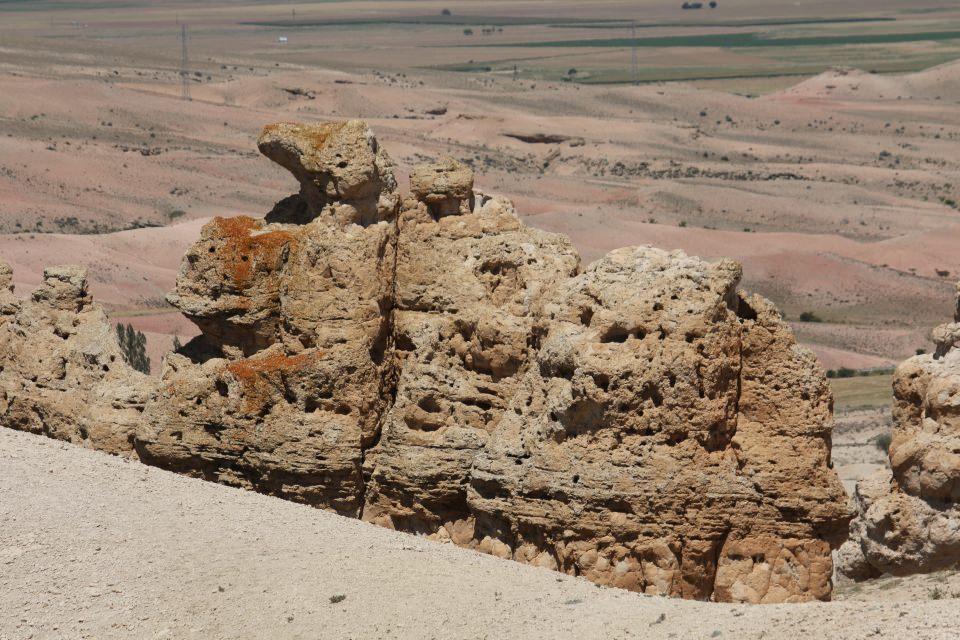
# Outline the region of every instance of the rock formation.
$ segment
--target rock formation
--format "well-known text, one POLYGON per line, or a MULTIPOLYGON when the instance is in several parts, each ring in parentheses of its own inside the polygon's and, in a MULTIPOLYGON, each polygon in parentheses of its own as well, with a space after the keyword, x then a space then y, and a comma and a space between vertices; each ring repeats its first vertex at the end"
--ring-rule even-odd
POLYGON ((960 437, 960 349, 956 349, 960 335, 960 298, 958 294, 954 322, 935 328, 932 336, 936 346, 934 354, 918 355, 902 363, 894 374, 893 434, 889 450, 890 468, 858 484, 855 495, 857 517, 850 524, 850 538, 840 550, 840 572, 855 580, 866 579, 888 573, 895 575, 928 572, 951 567, 960 562, 960 437))
POLYGON ((40 434, 120 455, 133 455, 133 431, 142 423, 142 412, 150 392, 149 378, 129 367, 124 361, 115 334, 102 309, 90 300, 85 272, 77 267, 65 266, 45 269, 41 286, 25 301, 14 298, 11 267, 0 261, 0 425, 40 434))
POLYGON ((370 479, 363 518, 395 528, 445 536, 466 544, 472 538, 472 520, 466 502, 468 477, 474 458, 496 428, 525 371, 539 331, 536 307, 556 282, 568 279, 579 268, 579 260, 567 238, 522 226, 508 202, 481 197, 475 214, 432 218, 429 203, 410 202, 400 217, 391 339, 396 369, 395 401, 385 417, 379 443, 366 456, 365 466, 370 479))
POLYGON ((218 217, 204 227, 199 241, 188 251, 170 300, 203 332, 166 360, 159 385, 145 409, 134 439, 136 455, 149 464, 298 501, 515 560, 584 576, 595 582, 658 594, 727 601, 780 602, 830 598, 833 549, 847 527, 846 497, 830 464, 831 396, 823 372, 810 353, 799 347, 769 301, 737 291, 741 267, 644 247, 617 250, 585 268, 567 238, 523 226, 509 202, 474 191, 472 171, 450 158, 411 171, 411 196, 399 196, 390 159, 363 122, 267 126, 258 144, 262 152, 291 171, 300 183, 300 193, 280 201, 264 219, 218 217))

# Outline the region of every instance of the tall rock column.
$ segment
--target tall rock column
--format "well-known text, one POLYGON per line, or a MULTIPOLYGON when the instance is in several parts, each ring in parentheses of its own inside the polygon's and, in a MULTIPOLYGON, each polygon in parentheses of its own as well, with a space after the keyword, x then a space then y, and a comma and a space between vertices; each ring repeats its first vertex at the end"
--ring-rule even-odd
POLYGON ((579 258, 567 238, 523 226, 508 200, 473 195, 471 171, 450 159, 414 169, 415 199, 408 200, 401 215, 395 284, 393 338, 398 374, 395 401, 385 417, 381 440, 367 455, 365 465, 369 479, 363 518, 389 527, 428 534, 472 546, 474 520, 466 501, 468 478, 473 461, 499 422, 529 364, 530 351, 536 340, 536 310, 545 291, 579 271, 579 258))

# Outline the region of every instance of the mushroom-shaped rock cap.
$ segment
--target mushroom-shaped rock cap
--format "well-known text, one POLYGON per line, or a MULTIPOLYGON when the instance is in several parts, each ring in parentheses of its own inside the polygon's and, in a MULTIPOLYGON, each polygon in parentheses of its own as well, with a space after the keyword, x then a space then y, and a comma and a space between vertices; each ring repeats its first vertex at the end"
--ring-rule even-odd
POLYGON ((473 199, 474 173, 470 168, 448 156, 436 163, 419 165, 412 170, 410 177, 410 189, 416 199, 426 204, 432 215, 439 217, 469 213, 473 210, 473 199))
POLYGON ((294 123, 279 123, 266 126, 258 141, 258 148, 264 155, 290 171, 301 184, 301 195, 314 217, 326 215, 341 223, 371 224, 393 217, 398 201, 392 163, 365 122, 358 120, 336 122, 304 124, 294 123))

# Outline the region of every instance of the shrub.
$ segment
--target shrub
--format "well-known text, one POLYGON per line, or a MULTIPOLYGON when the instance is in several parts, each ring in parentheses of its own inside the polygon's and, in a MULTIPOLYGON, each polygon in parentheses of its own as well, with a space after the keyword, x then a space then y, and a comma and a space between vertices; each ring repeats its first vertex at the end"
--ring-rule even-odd
POLYGON ((885 454, 889 454, 889 450, 892 439, 892 435, 889 433, 883 433, 874 438, 873 442, 877 449, 882 450, 885 454))
POLYGON ((805 311, 800 314, 799 319, 802 322, 806 322, 817 323, 822 322, 822 319, 815 314, 814 312, 810 311, 805 311))

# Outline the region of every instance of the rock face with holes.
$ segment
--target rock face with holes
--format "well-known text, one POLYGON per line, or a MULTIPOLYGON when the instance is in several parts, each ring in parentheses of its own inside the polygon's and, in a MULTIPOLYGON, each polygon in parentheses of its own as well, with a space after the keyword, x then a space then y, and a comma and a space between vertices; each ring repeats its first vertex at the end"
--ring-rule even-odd
POLYGON ((395 401, 385 417, 379 444, 366 455, 365 467, 369 477, 364 518, 393 528, 451 537, 460 544, 470 544, 474 522, 465 500, 468 478, 474 458, 494 431, 527 368, 539 332, 536 311, 546 293, 579 270, 579 258, 566 238, 527 227, 520 222, 508 201, 481 196, 475 213, 453 216, 433 211, 429 202, 408 201, 400 219, 392 326, 393 353, 397 374, 395 401))
MULTIPOLYGON (((504 557, 647 593, 726 601, 779 602, 829 598, 832 550, 845 534, 848 518, 841 484, 830 468, 831 397, 823 372, 809 352, 800 348, 769 302, 737 291, 741 267, 643 247, 617 250, 585 268, 567 238, 524 226, 508 201, 474 191, 471 170, 450 159, 413 169, 410 197, 399 197, 389 158, 363 122, 269 125, 259 140, 261 152, 292 171, 301 192, 281 201, 262 219, 240 217, 210 221, 186 256, 170 299, 203 333, 165 360, 163 373, 134 437, 136 455, 149 464, 298 501, 504 557)), ((70 322, 87 304, 71 273, 55 274, 38 301, 68 300, 70 322)), ((5 309, 8 273, 0 269, 0 310, 5 309)), ((36 425, 60 437, 72 437, 39 417, 36 425)), ((129 425, 113 420, 118 439, 129 442, 129 425)), ((95 378, 77 385, 99 389, 95 378)))
POLYGON ((4 263, 0 263, 0 425, 40 434, 120 455, 133 456, 133 433, 142 420, 142 411, 152 389, 147 377, 128 366, 123 359, 114 331, 100 306, 93 303, 88 291, 85 271, 75 266, 52 267, 44 271, 42 284, 25 301, 14 297, 11 269, 4 263))
POLYGON ((829 466, 832 398, 822 372, 808 352, 798 348, 773 307, 761 298, 741 299, 736 290, 741 268, 728 260, 712 265, 686 255, 642 247, 615 250, 542 298, 543 338, 509 408, 473 467, 468 502, 477 519, 476 536, 483 551, 584 576, 598 583, 658 594, 725 601, 784 602, 828 597, 831 589, 831 546, 842 534, 846 519, 843 490, 829 466))
MULTIPOLYGON (((200 241, 187 252, 171 301, 204 332, 179 352, 167 357, 156 401, 149 405, 135 444, 142 459, 150 464, 335 510, 344 515, 359 516, 363 498, 362 453, 376 440, 394 374, 387 360, 397 234, 392 218, 366 226, 341 221, 323 210, 306 223, 270 222, 245 218, 216 219, 204 227, 200 241)), ((368 160, 386 166, 385 154, 371 154, 368 160)), ((380 184, 392 184, 392 177, 373 172, 380 184)), ((392 201, 392 192, 376 200, 392 201)), ((341 211, 338 201, 328 207, 341 211)))
POLYGON ((894 375, 893 433, 889 451, 890 469, 860 483, 855 492, 857 515, 850 527, 850 538, 840 550, 840 571, 853 579, 866 579, 886 573, 897 575, 928 572, 951 567, 960 562, 960 388, 960 350, 956 347, 960 334, 960 298, 959 294, 954 322, 942 325, 933 331, 936 353, 916 356, 899 365, 894 375))

